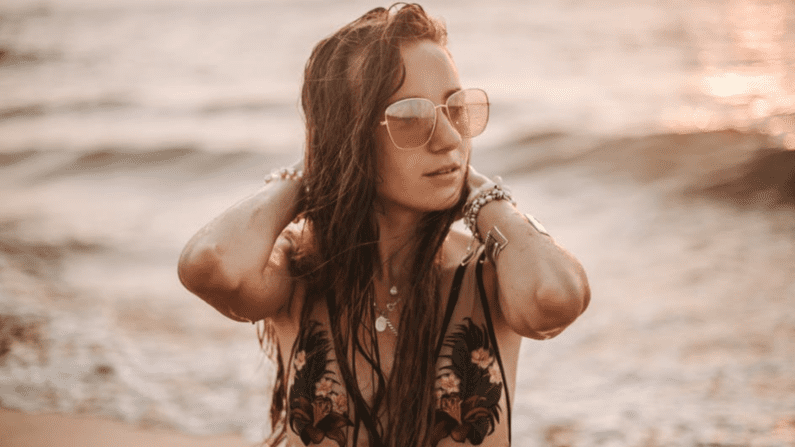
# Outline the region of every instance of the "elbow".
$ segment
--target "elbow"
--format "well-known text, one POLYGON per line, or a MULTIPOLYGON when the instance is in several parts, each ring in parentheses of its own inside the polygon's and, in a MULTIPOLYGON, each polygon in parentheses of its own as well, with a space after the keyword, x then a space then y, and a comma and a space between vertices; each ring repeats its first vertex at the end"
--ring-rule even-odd
POLYGON ((546 331, 565 328, 575 321, 585 310, 590 300, 590 290, 585 286, 584 288, 568 289, 570 288, 542 291, 540 291, 536 298, 537 308, 543 322, 542 327, 537 328, 541 331, 546 331))
POLYGON ((252 322, 264 318, 269 310, 259 300, 253 299, 251 294, 243 293, 243 290, 253 288, 240 276, 230 274, 228 266, 224 262, 222 253, 217 247, 209 245, 204 247, 194 247, 188 248, 182 253, 178 265, 178 276, 184 287, 230 319, 241 322, 252 322))
POLYGON ((576 320, 585 310, 589 306, 591 291, 584 273, 581 269, 575 274, 551 284, 547 284, 527 293, 525 296, 530 298, 531 305, 527 306, 528 310, 521 322, 516 322, 520 328, 517 332, 526 337, 543 340, 555 337, 576 320))
MULTIPOLYGON (((178 277, 185 288, 220 310, 219 303, 220 297, 224 297, 226 301, 238 291, 239 285, 226 272, 218 249, 213 246, 193 246, 184 250, 178 264, 178 277)), ((229 304, 225 302, 224 307, 229 304)))
POLYGON ((201 292, 210 289, 210 284, 219 282, 214 278, 217 278, 220 264, 219 259, 212 247, 202 247, 192 246, 186 248, 181 254, 178 265, 178 276, 184 287, 193 293, 201 296, 201 292))

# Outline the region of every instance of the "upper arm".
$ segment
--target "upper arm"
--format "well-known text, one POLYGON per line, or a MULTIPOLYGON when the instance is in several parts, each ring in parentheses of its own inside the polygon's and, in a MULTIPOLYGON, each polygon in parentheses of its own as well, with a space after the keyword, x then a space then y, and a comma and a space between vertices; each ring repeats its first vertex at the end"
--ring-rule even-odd
POLYGON ((296 241, 295 230, 288 226, 277 238, 274 242, 267 260, 262 268, 251 270, 241 278, 234 280, 226 277, 221 255, 211 247, 206 247, 189 256, 190 262, 180 262, 180 279, 187 288, 224 315, 236 321, 256 321, 266 318, 280 319, 289 312, 295 285, 295 279, 290 272, 290 261, 296 241))
POLYGON ((264 269, 256 275, 242 281, 236 295, 236 314, 252 321, 256 321, 265 318, 272 318, 277 319, 290 311, 290 304, 295 285, 295 278, 291 275, 290 262, 297 239, 288 226, 275 241, 270 255, 264 269))
POLYGON ((543 311, 538 305, 536 300, 529 296, 522 300, 524 304, 520 312, 512 312, 506 311, 509 306, 505 292, 501 290, 495 264, 487 258, 484 264, 483 273, 483 279, 488 301, 491 306, 495 325, 509 328, 514 332, 523 337, 539 340, 545 340, 556 336, 562 332, 571 322, 562 325, 557 322, 550 324, 543 311))

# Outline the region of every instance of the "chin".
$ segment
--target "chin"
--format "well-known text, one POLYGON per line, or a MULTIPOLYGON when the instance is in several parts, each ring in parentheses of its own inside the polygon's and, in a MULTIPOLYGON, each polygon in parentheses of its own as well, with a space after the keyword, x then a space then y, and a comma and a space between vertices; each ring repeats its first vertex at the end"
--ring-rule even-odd
POLYGON ((461 196, 461 191, 459 188, 455 193, 445 196, 441 196, 434 198, 429 198, 429 202, 426 211, 430 212, 433 211, 443 211, 451 209, 456 206, 461 196))

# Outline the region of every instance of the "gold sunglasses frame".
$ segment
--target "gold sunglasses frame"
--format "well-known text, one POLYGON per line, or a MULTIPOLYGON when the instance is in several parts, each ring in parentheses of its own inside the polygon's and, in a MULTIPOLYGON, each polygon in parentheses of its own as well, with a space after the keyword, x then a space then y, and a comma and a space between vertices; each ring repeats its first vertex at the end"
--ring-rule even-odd
MULTIPOLYGON (((449 114, 449 103, 452 98, 459 94, 470 91, 478 91, 482 93, 486 100, 486 115, 482 130, 475 135, 465 136, 462 135, 463 138, 472 138, 481 134, 485 129, 488 123, 490 115, 490 104, 488 96, 484 89, 476 88, 469 88, 457 91, 448 97, 444 104, 435 104, 430 99, 419 97, 411 98, 407 98, 400 100, 388 105, 384 112, 384 120, 380 122, 380 125, 386 126, 389 137, 395 147, 402 150, 413 150, 421 147, 430 142, 433 137, 438 120, 438 114, 437 109, 444 108, 448 120, 452 121, 449 114), (392 106, 408 101, 415 101, 419 100, 431 103, 434 110, 434 122, 428 137, 424 142, 416 146, 407 148, 400 146, 396 143, 388 124, 387 112, 392 106)), ((455 125, 451 126, 461 135, 455 125)))

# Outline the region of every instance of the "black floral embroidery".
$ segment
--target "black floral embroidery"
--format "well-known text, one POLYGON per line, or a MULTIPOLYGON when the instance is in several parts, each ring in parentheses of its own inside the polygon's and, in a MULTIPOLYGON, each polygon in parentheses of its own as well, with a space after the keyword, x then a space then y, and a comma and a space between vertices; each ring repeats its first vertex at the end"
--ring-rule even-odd
POLYGON ((484 327, 476 325, 467 317, 464 324, 457 325, 456 331, 446 337, 444 345, 452 349, 451 354, 440 356, 450 360, 451 364, 441 368, 435 385, 436 401, 436 421, 432 441, 433 446, 448 436, 457 442, 463 443, 468 439, 472 445, 480 445, 486 436, 494 432, 495 426, 499 421, 499 402, 502 391, 502 378, 499 366, 495 359, 491 341, 484 327))
POLYGON ((331 349, 327 331, 319 329, 320 323, 312 319, 302 330, 298 338, 298 344, 293 361, 295 373, 289 396, 290 416, 289 420, 292 430, 299 435, 305 445, 312 443, 319 444, 325 437, 334 440, 341 446, 347 445, 347 427, 353 425, 348 415, 347 395, 343 391, 333 372, 328 369, 328 364, 334 361, 327 357, 331 349))

